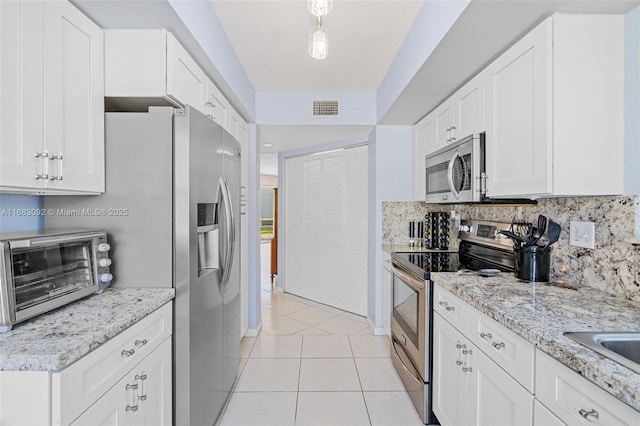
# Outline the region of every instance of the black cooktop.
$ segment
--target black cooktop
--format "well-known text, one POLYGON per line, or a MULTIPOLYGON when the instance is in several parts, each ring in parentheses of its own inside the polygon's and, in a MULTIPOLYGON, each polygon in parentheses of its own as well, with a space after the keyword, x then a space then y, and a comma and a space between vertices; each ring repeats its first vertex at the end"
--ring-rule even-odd
POLYGON ((458 252, 428 251, 430 252, 394 252, 391 256, 393 262, 399 264, 418 277, 428 280, 431 272, 454 272, 458 270, 460 266, 458 252))

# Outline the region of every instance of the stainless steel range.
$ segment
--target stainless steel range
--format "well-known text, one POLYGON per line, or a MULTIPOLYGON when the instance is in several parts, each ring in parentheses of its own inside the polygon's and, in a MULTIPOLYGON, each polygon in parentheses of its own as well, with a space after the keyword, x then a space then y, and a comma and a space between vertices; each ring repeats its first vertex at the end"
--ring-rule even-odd
POLYGON ((432 381, 433 305, 433 284, 430 278, 432 272, 455 272, 462 268, 493 274, 499 271, 514 272, 514 259, 513 242, 498 231, 511 229, 511 224, 479 221, 462 221, 459 227, 460 246, 457 252, 430 251, 420 252, 392 252, 393 280, 392 278, 391 356, 394 366, 424 424, 439 424, 432 410, 432 398, 431 385, 432 381))

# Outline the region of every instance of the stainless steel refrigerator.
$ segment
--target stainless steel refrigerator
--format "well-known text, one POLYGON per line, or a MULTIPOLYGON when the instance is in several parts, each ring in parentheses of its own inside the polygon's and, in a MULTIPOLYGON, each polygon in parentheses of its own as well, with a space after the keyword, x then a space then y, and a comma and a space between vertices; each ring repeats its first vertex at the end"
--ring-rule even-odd
POLYGON ((147 113, 109 113, 105 114, 106 134, 106 192, 98 196, 77 196, 45 197, 45 208, 56 212, 45 217, 45 228, 98 228, 107 230, 110 244, 114 287, 175 287, 173 353, 174 425, 212 425, 218 417, 236 380, 240 353, 240 273, 239 268, 240 144, 219 125, 190 106, 183 111, 151 107, 147 113))

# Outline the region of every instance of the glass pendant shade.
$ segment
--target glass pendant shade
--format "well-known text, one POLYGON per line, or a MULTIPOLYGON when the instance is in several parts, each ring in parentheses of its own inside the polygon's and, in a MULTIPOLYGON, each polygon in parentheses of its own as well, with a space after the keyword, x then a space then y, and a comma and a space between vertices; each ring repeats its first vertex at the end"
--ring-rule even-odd
POLYGON ((321 16, 325 16, 331 12, 333 7, 333 0, 307 0, 307 8, 310 13, 316 17, 321 16))
POLYGON ((308 52, 311 57, 317 60, 321 60, 326 58, 328 54, 328 35, 326 29, 320 25, 311 28, 309 32, 309 48, 308 52))

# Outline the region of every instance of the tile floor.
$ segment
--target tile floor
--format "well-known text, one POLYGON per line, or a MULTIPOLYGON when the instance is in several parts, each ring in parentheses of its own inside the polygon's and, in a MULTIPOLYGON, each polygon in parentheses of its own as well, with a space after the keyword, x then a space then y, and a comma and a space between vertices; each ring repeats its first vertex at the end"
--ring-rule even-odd
POLYGON ((389 358, 389 343, 387 337, 373 335, 365 318, 289 294, 272 293, 269 279, 263 281, 262 315, 263 327, 259 337, 242 339, 240 376, 221 422, 222 426, 313 425, 390 425, 397 426, 422 424, 389 358))

